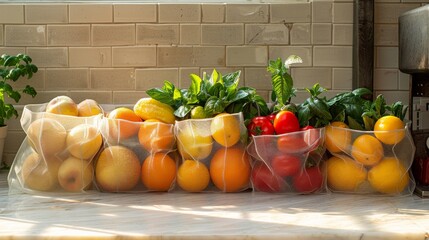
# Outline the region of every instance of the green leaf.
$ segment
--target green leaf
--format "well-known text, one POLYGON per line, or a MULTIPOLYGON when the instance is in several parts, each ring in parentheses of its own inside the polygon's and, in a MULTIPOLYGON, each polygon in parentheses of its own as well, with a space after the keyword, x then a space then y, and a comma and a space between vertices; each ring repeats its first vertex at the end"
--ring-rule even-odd
POLYGON ((27 94, 33 97, 34 98, 37 94, 36 90, 32 87, 28 85, 25 85, 27 86, 23 89, 23 93, 27 94))
POLYGON ((366 131, 372 131, 374 129, 374 125, 375 123, 374 119, 368 116, 364 115, 363 117, 364 127, 366 131))
POLYGON ((182 98, 182 94, 180 90, 176 88, 174 88, 173 97, 173 102, 180 101, 182 98))
POLYGON ((192 108, 192 106, 188 105, 182 105, 176 109, 174 113, 175 116, 180 118, 184 118, 187 114, 191 112, 192 108))
POLYGON ((366 88, 359 88, 352 91, 352 93, 353 95, 361 97, 362 96, 368 95, 372 94, 372 91, 366 88))
POLYGON ((364 130, 363 128, 355 119, 350 116, 347 117, 348 122, 348 126, 352 129, 359 130, 364 130))
POLYGON ((170 93, 158 88, 153 88, 146 91, 146 93, 152 98, 166 104, 173 106, 175 103, 173 99, 173 95, 170 93))
POLYGON ((224 103, 222 100, 215 96, 211 96, 207 101, 204 107, 205 112, 210 115, 214 115, 223 112, 225 108, 224 103))
POLYGON ((286 59, 284 64, 286 69, 289 69, 290 67, 290 65, 298 63, 302 63, 303 62, 301 58, 299 56, 295 55, 291 55, 286 59))
POLYGON ((201 83, 202 81, 200 77, 194 74, 190 74, 191 82, 189 89, 189 92, 192 94, 196 95, 200 92, 201 88, 201 83))
POLYGON ((162 90, 168 93, 173 93, 175 89, 175 88, 174 84, 169 81, 165 80, 167 81, 164 81, 164 86, 163 84, 162 90))

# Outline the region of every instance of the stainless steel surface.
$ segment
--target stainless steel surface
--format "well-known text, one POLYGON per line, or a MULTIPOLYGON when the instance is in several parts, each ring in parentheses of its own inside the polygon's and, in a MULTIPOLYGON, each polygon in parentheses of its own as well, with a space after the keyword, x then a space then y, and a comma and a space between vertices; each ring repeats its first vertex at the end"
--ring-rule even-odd
POLYGON ((402 72, 409 73, 418 73, 429 72, 429 61, 428 57, 429 53, 429 33, 428 29, 429 21, 429 5, 425 5, 402 14, 399 18, 399 68, 402 72))

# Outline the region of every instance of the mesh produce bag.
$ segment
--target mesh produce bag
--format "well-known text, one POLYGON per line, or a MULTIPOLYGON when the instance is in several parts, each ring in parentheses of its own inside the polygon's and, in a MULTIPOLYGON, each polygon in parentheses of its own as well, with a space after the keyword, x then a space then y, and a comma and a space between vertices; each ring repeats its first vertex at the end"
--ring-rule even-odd
POLYGON ((94 175, 93 159, 99 150, 102 144, 102 138, 99 129, 99 125, 102 118, 102 114, 86 117, 78 117, 45 112, 47 104, 32 104, 25 106, 21 118, 21 125, 25 132, 26 136, 16 155, 8 177, 9 186, 10 192, 25 192, 29 193, 38 192, 83 192, 92 188, 92 184, 94 175))
POLYGON ((138 192, 161 191, 170 191, 174 189, 177 169, 177 158, 175 150, 176 147, 174 133, 174 125, 165 123, 155 120, 150 120, 142 121, 130 108, 124 107, 104 106, 105 111, 109 114, 103 119, 101 125, 101 131, 104 142, 102 149, 96 157, 95 166, 95 183, 98 190, 105 192, 138 192))
POLYGON ((415 147, 409 129, 409 124, 404 129, 385 131, 364 131, 354 130, 340 126, 330 125, 326 127, 326 134, 325 145, 331 156, 326 160, 327 174, 327 184, 329 189, 334 192, 365 194, 400 195, 409 195, 414 191, 415 183, 410 171, 415 151, 415 147))
POLYGON ((324 128, 319 128, 315 129, 311 129, 278 135, 266 135, 252 136, 252 140, 248 146, 248 152, 255 160, 252 169, 251 177, 253 190, 257 192, 285 193, 292 194, 305 194, 326 192, 326 175, 322 164, 322 160, 325 150, 323 143, 324 137, 324 128))
POLYGON ((232 192, 244 191, 250 187, 250 173, 251 167, 250 158, 246 152, 246 143, 247 133, 242 113, 230 114, 224 113, 216 115, 214 118, 200 119, 191 119, 176 122, 175 127, 178 149, 181 156, 181 162, 178 170, 177 181, 178 189, 189 192, 213 191, 232 192))

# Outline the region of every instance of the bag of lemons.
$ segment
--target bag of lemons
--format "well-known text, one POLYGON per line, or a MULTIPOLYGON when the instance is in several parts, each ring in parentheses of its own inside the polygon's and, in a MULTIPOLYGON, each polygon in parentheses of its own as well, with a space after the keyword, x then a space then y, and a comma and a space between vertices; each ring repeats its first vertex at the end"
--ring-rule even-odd
POLYGON ((415 182, 410 172, 411 167, 415 152, 415 148, 413 140, 409 130, 409 124, 394 116, 383 116, 375 122, 373 131, 366 131, 350 129, 344 122, 334 122, 326 126, 325 137, 325 146, 331 156, 326 162, 328 187, 331 191, 336 192, 372 194, 399 195, 408 195, 413 193, 415 186, 415 182))

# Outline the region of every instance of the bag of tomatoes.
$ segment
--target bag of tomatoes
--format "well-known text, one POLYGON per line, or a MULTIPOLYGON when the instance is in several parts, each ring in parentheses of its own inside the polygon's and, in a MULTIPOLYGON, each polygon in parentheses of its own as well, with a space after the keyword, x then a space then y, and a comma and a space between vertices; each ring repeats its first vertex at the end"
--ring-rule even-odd
POLYGON ((174 124, 175 119, 172 113, 167 106, 152 99, 142 98, 133 106, 116 106, 112 105, 104 107, 106 114, 101 123, 101 133, 103 137, 103 145, 101 150, 97 156, 94 166, 95 172, 95 185, 99 191, 106 192, 167 192, 174 189, 177 170, 177 162, 176 143, 174 133, 174 124), (169 110, 171 113, 169 118, 166 117, 169 110))
POLYGON ((251 165, 250 158, 246 152, 247 132, 245 127, 242 113, 221 113, 212 118, 196 119, 191 119, 175 122, 175 133, 177 141, 177 146, 182 159, 177 174, 177 185, 179 189, 188 192, 218 191, 227 192, 237 192, 247 190, 250 186, 250 181, 251 165))
POLYGON ((414 157, 415 149, 412 137, 409 130, 409 124, 394 116, 383 116, 376 121, 374 125, 373 131, 353 130, 345 122, 333 122, 325 128, 325 146, 331 156, 326 162, 327 174, 327 183, 329 190, 336 192, 366 194, 401 195, 408 195, 413 193, 415 186, 415 182, 410 172, 411 165, 414 157))
POLYGON ((314 128, 310 126, 301 129, 297 118, 291 111, 280 111, 279 113, 265 117, 255 117, 248 126, 249 133, 251 140, 248 146, 247 151, 254 159, 251 176, 253 191, 258 192, 286 193, 295 194, 305 194, 326 192, 326 176, 322 167, 322 157, 325 151, 324 144, 324 128, 314 128), (260 129, 272 129, 268 131, 255 131, 260 129), (274 119, 269 127, 270 119, 274 119), (264 121, 265 118, 268 122, 264 121))

